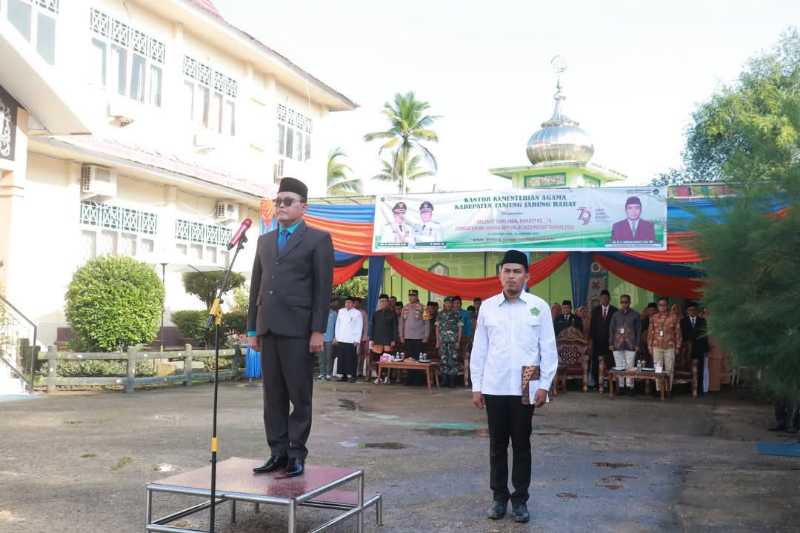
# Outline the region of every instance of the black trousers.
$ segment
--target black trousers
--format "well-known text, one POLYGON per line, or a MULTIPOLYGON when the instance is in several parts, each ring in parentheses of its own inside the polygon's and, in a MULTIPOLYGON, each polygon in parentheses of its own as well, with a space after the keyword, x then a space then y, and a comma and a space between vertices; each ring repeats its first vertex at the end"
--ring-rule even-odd
POLYGON ((404 343, 405 355, 418 360, 423 350, 423 343, 421 339, 412 339, 406 338, 404 343))
POLYGON ((495 501, 507 502, 510 498, 513 504, 525 503, 528 499, 532 468, 531 449, 532 418, 534 411, 534 405, 522 405, 520 396, 505 396, 483 395, 487 413, 490 444, 490 485, 495 501), (508 452, 509 438, 513 449, 512 468, 512 483, 515 491, 510 494, 508 488, 508 452))
POLYGON ((357 374, 358 358, 356 351, 356 347, 353 343, 338 342, 334 347, 337 360, 337 371, 344 376, 354 376, 357 374))
POLYGON ((606 364, 606 370, 609 370, 609 364, 612 357, 610 347, 607 345, 604 346, 601 341, 593 340, 593 348, 591 352, 589 367, 589 380, 599 384, 599 363, 600 359, 604 360, 606 364))
POLYGON ((264 422, 267 441, 273 456, 287 456, 293 459, 304 460, 308 452, 306 446, 312 423, 312 401, 314 356, 309 351, 309 338, 288 337, 269 334, 260 337, 261 343, 263 386, 263 400, 264 422), (290 415, 290 401, 293 407, 290 415))
POLYGON ((705 376, 705 358, 707 354, 702 354, 702 356, 692 358, 697 362, 698 372, 698 396, 704 396, 704 389, 703 385, 705 376))

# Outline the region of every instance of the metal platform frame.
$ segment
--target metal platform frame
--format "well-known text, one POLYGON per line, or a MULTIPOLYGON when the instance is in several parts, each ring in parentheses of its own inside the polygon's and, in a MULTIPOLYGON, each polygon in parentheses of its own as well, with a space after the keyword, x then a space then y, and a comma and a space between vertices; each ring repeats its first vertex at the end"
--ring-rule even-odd
MULTIPOLYGON (((361 533, 364 528, 364 511, 371 506, 375 506, 377 527, 383 525, 382 495, 378 493, 365 501, 364 470, 359 470, 295 497, 288 498, 222 490, 217 490, 216 505, 231 501, 231 522, 236 523, 237 501, 254 503, 256 512, 260 510, 260 504, 280 505, 288 507, 288 533, 297 533, 297 511, 299 506, 344 511, 310 532, 321 532, 346 519, 356 515, 355 531, 361 533), (354 480, 357 484, 357 503, 331 502, 318 498, 329 491, 354 480)), ((210 489, 202 489, 154 482, 146 486, 147 499, 146 506, 146 531, 166 533, 197 533, 203 530, 172 527, 167 524, 207 509, 211 506, 211 499, 153 520, 153 493, 180 494, 190 496, 200 496, 210 498, 210 489)))

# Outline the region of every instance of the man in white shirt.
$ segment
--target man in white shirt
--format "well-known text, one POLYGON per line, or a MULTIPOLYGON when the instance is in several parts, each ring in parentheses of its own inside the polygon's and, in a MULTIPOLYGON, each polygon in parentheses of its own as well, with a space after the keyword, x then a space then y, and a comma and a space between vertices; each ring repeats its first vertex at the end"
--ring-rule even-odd
POLYGON ((548 303, 536 296, 524 291, 528 280, 528 260, 524 253, 511 249, 504 255, 499 276, 503 292, 483 301, 477 322, 470 362, 473 395, 472 402, 479 409, 486 408, 490 438, 490 486, 493 492, 494 503, 488 514, 489 519, 497 520, 505 516, 509 498, 512 503, 512 512, 515 522, 528 523, 529 513, 526 506, 531 478, 531 454, 530 441, 534 408, 544 404, 558 365, 558 358, 553 323, 548 303), (535 394, 531 405, 522 403, 522 366, 539 366, 539 380, 529 382, 535 394), (514 492, 509 495, 507 458, 509 438, 512 442, 513 456, 512 481, 514 492))
POLYGON ((341 381, 347 381, 350 375, 350 382, 355 382, 357 373, 357 357, 356 350, 360 343, 362 336, 363 320, 361 312, 354 307, 354 300, 351 296, 345 299, 345 306, 338 313, 335 327, 334 344, 338 360, 337 369, 342 376, 341 381))

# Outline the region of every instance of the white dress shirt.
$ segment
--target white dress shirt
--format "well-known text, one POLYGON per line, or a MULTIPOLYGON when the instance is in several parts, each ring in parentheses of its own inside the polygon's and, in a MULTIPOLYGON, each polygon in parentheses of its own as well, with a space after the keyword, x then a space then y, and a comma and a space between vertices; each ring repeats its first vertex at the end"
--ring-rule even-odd
POLYGON ((353 308, 352 309, 342 308, 338 312, 335 328, 335 340, 344 343, 357 343, 361 341, 362 335, 363 321, 361 312, 357 309, 353 308))
POLYGON ((483 302, 478 317, 470 360, 470 375, 473 391, 491 395, 504 395, 521 396, 522 366, 539 365, 541 378, 536 383, 532 382, 531 387, 548 390, 556 373, 558 362, 558 356, 551 311, 547 302, 537 296, 524 292, 514 301, 507 301, 503 293, 494 296, 483 302))

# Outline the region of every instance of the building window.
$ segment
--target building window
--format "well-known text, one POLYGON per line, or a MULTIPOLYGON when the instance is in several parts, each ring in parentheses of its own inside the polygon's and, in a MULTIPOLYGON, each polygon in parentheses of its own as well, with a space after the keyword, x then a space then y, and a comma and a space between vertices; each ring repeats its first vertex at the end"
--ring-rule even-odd
POLYGON ((161 107, 162 103, 162 71, 161 67, 155 65, 151 65, 150 70, 150 80, 149 99, 149 103, 158 107, 161 107))
POLYGON ((313 127, 312 120, 280 103, 277 110, 277 150, 279 155, 299 161, 305 161, 311 158, 311 135, 313 127))
POLYGON ((80 218, 84 258, 88 260, 98 256, 111 254, 135 257, 147 257, 155 251, 155 239, 158 229, 158 215, 154 213, 128 208, 88 201, 81 201, 80 218))
POLYGON ((100 68, 92 69, 92 78, 95 83, 102 86, 105 86, 107 82, 108 60, 108 54, 107 45, 104 41, 94 38, 91 43, 90 65, 96 65, 100 68))
POLYGON ((8 0, 7 11, 8 20, 22 35, 28 41, 35 44, 37 51, 44 60, 51 65, 55 64, 56 18, 59 11, 59 0, 8 0))
POLYGON ((161 107, 163 91, 163 67, 166 47, 164 43, 98 10, 92 8, 90 20, 90 30, 93 34, 90 45, 92 54, 90 68, 93 72, 91 78, 99 84, 122 96, 127 96, 138 102, 161 107), (111 79, 107 79, 110 71, 111 79))
POLYGON ((231 136, 235 136, 235 113, 236 107, 235 100, 238 95, 238 82, 189 56, 185 56, 183 68, 186 79, 184 83, 186 94, 185 100, 191 121, 196 124, 216 133, 231 136))

